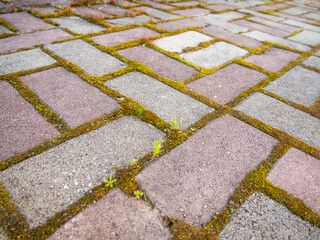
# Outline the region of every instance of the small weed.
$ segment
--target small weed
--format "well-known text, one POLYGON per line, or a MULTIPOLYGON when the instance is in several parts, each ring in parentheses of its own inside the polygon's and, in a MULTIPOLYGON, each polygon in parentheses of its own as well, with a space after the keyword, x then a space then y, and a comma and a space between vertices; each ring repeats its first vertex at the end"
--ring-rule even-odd
POLYGON ((135 15, 132 9, 130 9, 126 12, 126 16, 132 17, 136 16, 135 15))
POLYGON ((138 14, 141 14, 146 12, 144 8, 140 8, 136 10, 137 15, 138 14))
POLYGON ((127 7, 129 5, 127 0, 125 0, 124 6, 127 7))
POLYGON ((180 125, 182 121, 181 120, 177 123, 175 119, 177 118, 175 116, 170 124, 172 128, 176 129, 180 129, 179 125, 180 125))
POLYGON ((91 19, 95 21, 100 22, 104 20, 104 16, 101 12, 101 14, 93 14, 88 12, 87 14, 86 12, 86 16, 91 19))
POLYGON ((149 39, 152 37, 145 33, 143 34, 142 35, 142 36, 138 39, 144 43, 152 44, 153 42, 153 41, 149 39))
POLYGON ((72 14, 73 13, 73 9, 69 6, 68 7, 61 10, 60 13, 63 14, 72 14))
POLYGON ((105 186, 113 188, 113 182, 114 184, 117 180, 112 178, 111 174, 109 178, 110 179, 103 179, 103 181, 107 184, 105 186))
POLYGON ((137 165, 137 161, 139 161, 137 159, 133 159, 131 162, 131 166, 137 165))
POLYGON ((151 15, 149 18, 148 24, 149 23, 153 23, 153 19, 151 15))
POLYGON ((153 157, 155 157, 159 155, 162 151, 161 149, 160 151, 161 145, 161 143, 162 139, 158 140, 160 141, 155 141, 154 139, 154 144, 153 157))
POLYGON ((133 192, 135 193, 134 194, 136 198, 140 199, 140 197, 141 197, 145 194, 141 191, 137 190, 133 192))

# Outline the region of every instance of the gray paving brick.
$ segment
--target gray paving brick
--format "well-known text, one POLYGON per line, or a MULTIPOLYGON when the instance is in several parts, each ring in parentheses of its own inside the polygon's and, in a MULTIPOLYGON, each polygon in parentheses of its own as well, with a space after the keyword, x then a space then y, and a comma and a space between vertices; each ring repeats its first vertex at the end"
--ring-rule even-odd
POLYGON ((84 211, 77 215, 64 225, 56 232, 48 238, 48 240, 63 239, 75 240, 84 239, 99 240, 104 239, 108 239, 112 236, 116 236, 117 239, 160 239, 158 240, 170 239, 171 235, 168 229, 163 227, 157 211, 152 209, 145 203, 131 197, 128 197, 118 189, 114 189, 96 203, 86 208, 84 211))
POLYGON ((120 18, 116 19, 106 20, 106 22, 114 26, 119 26, 134 25, 139 24, 146 23, 150 21, 150 18, 148 16, 144 15, 138 15, 140 16, 132 17, 128 17, 120 18))
POLYGON ((213 217, 215 213, 223 211, 229 198, 247 174, 258 166, 260 162, 266 159, 277 142, 277 140, 243 122, 228 115, 226 115, 209 123, 202 129, 198 130, 196 134, 180 145, 148 166, 135 177, 137 181, 150 200, 165 214, 185 221, 197 227, 208 223, 213 217))
POLYGON ((320 132, 316 129, 320 129, 320 119, 314 117, 306 113, 301 111, 275 99, 265 95, 261 93, 254 93, 248 98, 241 102, 235 109, 242 112, 267 124, 274 127, 279 129, 305 142, 316 148, 320 149, 320 132))
POLYGON ((176 122, 182 121, 180 125, 182 128, 186 128, 195 123, 208 113, 214 111, 212 108, 172 88, 149 76, 139 72, 132 72, 109 81, 105 83, 109 87, 116 90, 122 94, 127 96, 141 103, 145 107, 156 114, 165 121, 169 123, 176 117, 176 122))
POLYGON ((0 75, 5 74, 12 73, 25 70, 28 70, 45 66, 50 65, 56 62, 54 59, 49 56, 39 49, 33 49, 31 50, 18 52, 0 56, 0 75))
POLYGON ((269 84, 265 89, 278 95, 282 97, 287 100, 308 106, 312 106, 317 100, 320 96, 320 73, 306 69, 300 66, 296 66, 296 67, 292 69, 279 78, 269 84))
POLYGON ((316 22, 316 20, 311 19, 298 16, 288 14, 280 12, 274 12, 274 14, 276 14, 284 18, 297 21, 301 21, 303 25, 303 23, 306 23, 311 23, 311 24, 316 22))
POLYGON ((267 197, 261 193, 254 193, 233 213, 232 213, 228 224, 225 226, 220 235, 220 240, 239 239, 239 240, 256 239, 281 239, 285 240, 294 239, 300 239, 311 240, 320 238, 320 229, 308 222, 303 220, 294 214, 282 205, 267 197))
POLYGON ((108 14, 101 11, 96 10, 88 7, 82 6, 83 7, 78 7, 74 8, 75 12, 78 13, 83 16, 91 17, 98 16, 104 18, 108 17, 112 17, 112 15, 108 15, 108 14))
POLYGON ((303 9, 296 7, 292 7, 294 8, 288 8, 280 11, 282 12, 293 15, 299 15, 304 14, 308 12, 308 10, 303 9))
POLYGON ((50 14, 54 13, 58 11, 58 9, 53 7, 47 6, 49 7, 36 7, 35 10, 37 13, 45 15, 43 14, 50 14))
POLYGON ((172 32, 177 31, 181 29, 196 27, 203 27, 207 24, 190 19, 182 19, 180 20, 176 20, 167 22, 163 22, 155 25, 156 27, 164 29, 172 32))
POLYGON ((315 32, 306 30, 303 31, 295 35, 288 38, 290 40, 304 44, 314 46, 318 45, 320 42, 320 33, 315 32))
POLYGON ((302 29, 300 28, 294 27, 289 25, 278 22, 277 22, 263 18, 259 17, 250 17, 246 19, 253 21, 263 24, 267 26, 272 27, 283 30, 288 32, 293 33, 296 31, 298 31, 302 29))
POLYGON ((294 26, 303 28, 309 30, 313 31, 320 32, 320 27, 318 26, 313 25, 306 23, 301 22, 299 21, 288 19, 289 20, 284 20, 283 23, 284 23, 294 26))
POLYGON ((197 1, 187 1, 185 2, 179 2, 171 3, 171 5, 178 6, 178 7, 185 6, 194 6, 199 5, 199 2, 197 1))
POLYGON ((184 53, 180 55, 180 57, 198 66, 205 68, 210 68, 217 67, 235 58, 245 56, 248 52, 245 50, 230 44, 223 42, 217 42, 215 44, 203 49, 193 52, 184 53))
POLYGON ((67 28, 73 32, 81 34, 86 34, 98 32, 105 30, 106 29, 102 27, 88 22, 81 18, 76 16, 73 16, 69 17, 51 18, 49 19, 59 24, 61 28, 67 28))
POLYGON ((195 7, 197 8, 186 9, 174 11, 174 13, 179 15, 182 16, 187 17, 198 16, 205 15, 211 12, 209 11, 211 10, 195 7))
POLYGON ((238 7, 233 5, 223 4, 216 4, 214 5, 210 5, 205 7, 208 8, 218 12, 221 11, 229 10, 233 9, 237 9, 238 7))
POLYGON ((219 19, 223 20, 228 21, 244 17, 245 15, 246 17, 246 14, 238 12, 232 11, 228 12, 227 12, 216 14, 212 14, 212 16, 218 19, 219 19))
POLYGON ((149 7, 141 7, 138 9, 143 9, 153 17, 163 20, 169 20, 177 18, 181 17, 180 16, 163 11, 149 7))
POLYGON ((306 13, 308 14, 304 14, 303 17, 305 17, 318 21, 320 21, 320 14, 314 13, 306 13))
POLYGON ((7 189, 13 200, 19 207, 19 211, 26 216, 27 221, 30 227, 35 227, 44 222, 58 212, 66 208, 80 198, 90 189, 102 183, 102 180, 110 175, 115 173, 114 167, 128 166, 133 158, 137 159, 152 151, 153 147, 153 141, 164 137, 164 134, 155 128, 151 128, 145 123, 135 118, 127 116, 111 122, 96 130, 67 141, 47 151, 28 159, 5 170, 0 173, 0 179, 4 187, 7 189))
POLYGON ((238 11, 243 13, 252 14, 253 16, 257 16, 267 19, 274 21, 281 21, 285 19, 283 17, 279 17, 274 15, 262 13, 248 9, 239 9, 238 11))
POLYGON ((5 27, 6 26, 0 25, 0 34, 8 33, 12 33, 12 31, 5 27))
POLYGON ((124 6, 139 6, 139 4, 135 3, 125 0, 117 0, 117 4, 124 6))
POLYGON ((244 8, 250 7, 261 4, 266 3, 263 1, 249 0, 251 1, 242 1, 234 2, 233 4, 239 7, 244 8))
POLYGON ((263 5, 254 7, 251 9, 258 11, 270 11, 275 10, 281 8, 289 7, 290 5, 283 3, 273 3, 275 4, 263 5))
POLYGON ((98 76, 110 73, 114 71, 119 70, 126 67, 126 64, 122 62, 114 57, 103 52, 97 49, 91 45, 87 43, 82 40, 78 39, 79 40, 74 40, 70 41, 46 46, 49 50, 53 52, 62 58, 72 62, 87 73, 94 76, 98 76))
POLYGON ((320 58, 318 57, 312 56, 310 57, 301 63, 307 66, 315 67, 316 68, 320 69, 320 58))
POLYGON ((176 35, 165 37, 155 41, 154 42, 155 45, 167 51, 174 52, 182 52, 183 49, 187 47, 193 47, 197 46, 200 42, 204 42, 212 40, 214 38, 208 37, 208 36, 198 32, 194 31, 190 31, 182 33, 176 35))

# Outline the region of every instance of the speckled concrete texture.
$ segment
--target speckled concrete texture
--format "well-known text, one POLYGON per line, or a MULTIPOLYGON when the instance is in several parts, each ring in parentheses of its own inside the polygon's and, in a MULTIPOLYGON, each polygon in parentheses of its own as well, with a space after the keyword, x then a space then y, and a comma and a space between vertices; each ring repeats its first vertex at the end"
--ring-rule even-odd
POLYGON ((196 27, 203 27, 207 24, 190 19, 183 19, 181 20, 177 20, 155 24, 156 27, 170 31, 176 31, 180 29, 196 27))

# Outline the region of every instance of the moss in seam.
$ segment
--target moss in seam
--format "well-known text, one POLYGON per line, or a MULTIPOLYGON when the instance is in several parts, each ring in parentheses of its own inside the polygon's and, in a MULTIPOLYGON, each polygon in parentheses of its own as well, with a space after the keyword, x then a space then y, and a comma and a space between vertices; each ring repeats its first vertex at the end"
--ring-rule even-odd
POLYGON ((14 26, 10 24, 6 21, 1 18, 0 19, 0 24, 1 24, 13 32, 18 32, 18 29, 14 27, 14 26))

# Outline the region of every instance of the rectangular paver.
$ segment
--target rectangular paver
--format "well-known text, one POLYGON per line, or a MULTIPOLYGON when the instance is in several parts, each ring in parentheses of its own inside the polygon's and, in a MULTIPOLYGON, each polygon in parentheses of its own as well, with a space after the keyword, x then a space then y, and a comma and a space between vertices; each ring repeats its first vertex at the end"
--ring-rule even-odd
POLYGON ((289 25, 274 21, 259 17, 253 16, 255 17, 250 17, 246 19, 263 24, 267 26, 283 30, 284 31, 286 31, 290 33, 295 33, 293 32, 301 30, 301 28, 294 27, 289 25))
POLYGON ((148 4, 154 7, 161 9, 172 9, 175 7, 165 4, 159 3, 154 1, 148 0, 141 0, 143 1, 138 1, 143 4, 148 4))
POLYGON ((214 5, 210 5, 205 7, 208 8, 218 12, 228 10, 237 9, 238 7, 233 5, 225 4, 216 4, 214 5))
POLYGON ((228 12, 225 12, 217 14, 211 14, 211 16, 216 18, 219 19, 223 20, 228 21, 236 19, 246 17, 244 16, 248 16, 246 14, 238 12, 232 11, 228 12))
POLYGON ((127 17, 114 19, 108 20, 106 20, 106 22, 114 26, 118 26, 135 25, 149 22, 151 18, 145 15, 138 15, 140 16, 132 17, 127 17))
POLYGON ((303 9, 295 7, 291 8, 288 8, 280 11, 282 12, 293 15, 299 15, 304 14, 308 12, 308 10, 303 9))
POLYGON ((317 21, 312 19, 311 19, 298 16, 296 16, 280 12, 273 12, 276 14, 284 18, 291 19, 289 20, 301 21, 303 23, 314 23, 317 21))
POLYGON ((127 9, 112 5, 108 4, 105 4, 101 5, 94 5, 90 6, 100 11, 107 12, 105 13, 110 13, 116 15, 125 15, 127 11, 127 9))
POLYGON ((83 6, 82 7, 78 7, 74 8, 75 12, 83 16, 94 18, 95 17, 101 18, 112 17, 112 15, 108 15, 107 13, 97 10, 87 7, 83 6))
POLYGON ((303 31, 288 38, 290 40, 301 43, 307 45, 315 46, 319 44, 320 42, 320 33, 306 30, 303 31))
POLYGON ((318 130, 320 127, 320 119, 319 119, 277 100, 261 93, 255 93, 240 103, 235 109, 243 112, 248 115, 261 121, 269 125, 279 129, 307 143, 316 148, 320 149, 320 134, 318 130))
POLYGON ((262 13, 248 9, 241 9, 237 11, 250 14, 254 16, 259 16, 259 17, 268 19, 274 21, 281 21, 285 19, 283 17, 279 17, 274 15, 262 13))
POLYGON ((13 166, 0 173, 0 179, 2 184, 6 188, 22 214, 24 214, 30 227, 34 227, 38 226, 54 215, 79 199, 90 189, 102 183, 102 180, 110 175, 115 173, 114 167, 119 167, 128 166, 133 158, 137 159, 152 151, 153 147, 153 141, 162 138, 164 134, 155 128, 151 128, 145 123, 137 119, 127 116, 111 122, 96 130, 67 141, 49 150, 13 166))
POLYGON ((201 4, 197 1, 184 1, 186 2, 182 1, 184 2, 179 2, 169 3, 172 5, 180 7, 183 6, 195 6, 201 4))
POLYGON ((201 22, 190 19, 180 19, 182 20, 177 20, 166 22, 159 23, 155 25, 156 27, 167 30, 167 31, 171 31, 171 32, 180 30, 181 29, 197 27, 203 27, 207 24, 201 22))
POLYGON ((320 14, 314 13, 306 13, 308 14, 304 14, 303 17, 309 18, 317 21, 320 21, 320 14))
POLYGON ((163 20, 169 20, 177 18, 179 18, 179 16, 174 14, 173 14, 163 11, 149 7, 141 7, 138 9, 142 9, 153 17, 156 18, 163 20))
POLYGON ((283 3, 274 3, 276 4, 272 4, 257 6, 252 8, 253 10, 260 11, 270 11, 275 10, 281 8, 289 7, 290 5, 283 3))
POLYGON ((290 25, 302 28, 313 31, 320 32, 320 26, 316 26, 311 24, 305 23, 299 21, 288 19, 289 20, 284 20, 283 22, 290 25))
POLYGON ((198 16, 205 15, 211 12, 209 11, 211 10, 201 8, 197 8, 197 7, 195 8, 187 9, 174 11, 174 13, 179 15, 182 16, 187 17, 198 16))
POLYGON ((62 58, 72 62, 87 73, 94 76, 98 76, 110 73, 114 71, 119 70, 126 67, 126 64, 122 62, 114 57, 99 50, 87 43, 82 40, 78 39, 79 40, 75 40, 56 44, 48 45, 46 48, 53 52, 62 58))
POLYGON ((182 121, 180 125, 182 128, 186 128, 195 123, 208 113, 213 111, 212 108, 172 88, 149 76, 139 72, 132 72, 109 81, 105 83, 109 87, 116 90, 122 94, 131 98, 142 104, 145 107, 156 114, 165 121, 169 123, 176 117, 176 122, 182 121))
POLYGON ((318 57, 312 56, 310 57, 301 63, 303 64, 307 66, 308 66, 320 69, 320 58, 318 57))

